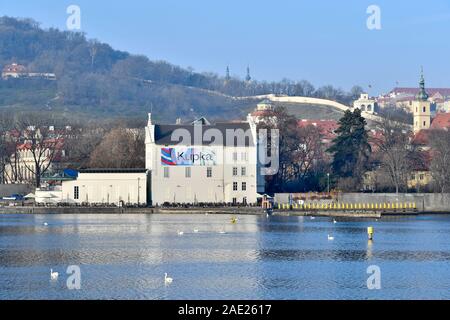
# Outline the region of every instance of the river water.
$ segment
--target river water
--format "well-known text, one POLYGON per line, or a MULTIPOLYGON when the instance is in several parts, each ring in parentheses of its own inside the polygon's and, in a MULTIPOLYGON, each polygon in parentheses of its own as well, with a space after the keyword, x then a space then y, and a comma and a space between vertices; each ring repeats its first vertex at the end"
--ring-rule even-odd
POLYGON ((0 215, 0 299, 105 299, 270 299, 450 299, 450 216, 441 215, 394 218, 384 218, 380 220, 339 220, 335 224, 331 218, 285 217, 239 216, 236 224, 231 224, 231 215, 187 215, 0 215), (66 273, 68 266, 78 266, 80 270, 80 290, 70 290, 67 285, 70 275, 66 273), (369 266, 378 266, 381 289, 369 290, 366 282, 370 275, 366 272, 369 266), (375 227, 375 238, 371 244, 367 239, 367 226, 375 227), (50 281, 50 268, 60 273, 57 281, 50 281), (165 272, 174 279, 172 284, 166 285, 164 279, 165 272), (328 240, 328 235, 334 236, 334 240, 328 240))

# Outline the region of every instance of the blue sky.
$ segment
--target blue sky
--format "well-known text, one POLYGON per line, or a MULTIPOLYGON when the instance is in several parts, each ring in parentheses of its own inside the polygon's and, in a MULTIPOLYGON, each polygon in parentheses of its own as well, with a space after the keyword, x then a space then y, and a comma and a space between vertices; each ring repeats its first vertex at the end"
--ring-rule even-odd
POLYGON ((73 3, 81 7, 82 29, 89 37, 111 44, 114 48, 145 55, 155 60, 165 60, 184 67, 192 66, 198 72, 208 71, 224 74, 226 66, 230 65, 232 75, 244 77, 247 64, 251 67, 253 77, 258 80, 307 79, 317 86, 329 84, 348 90, 354 83, 365 87, 372 86, 371 93, 376 94, 389 90, 398 82, 400 86, 412 86, 418 83, 420 65, 424 66, 428 87, 450 87, 450 0, 430 0, 425 2, 417 0, 344 0, 280 0, 276 1, 258 0, 190 0, 130 0, 126 1, 86 0, 0 0, 0 15, 19 17, 30 17, 42 23, 43 27, 66 28, 66 8, 73 3), (382 30, 367 30, 367 7, 374 4, 381 8, 382 30))

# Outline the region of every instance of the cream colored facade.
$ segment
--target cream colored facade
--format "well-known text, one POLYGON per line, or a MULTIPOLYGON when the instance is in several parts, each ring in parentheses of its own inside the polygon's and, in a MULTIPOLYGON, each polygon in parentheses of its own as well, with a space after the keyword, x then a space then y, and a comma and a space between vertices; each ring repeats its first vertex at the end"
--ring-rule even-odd
POLYGON ((424 129, 429 129, 431 125, 431 102, 427 101, 418 100, 414 101, 413 100, 413 105, 412 105, 414 117, 414 133, 416 133, 424 129))
POLYGON ((146 170, 118 170, 88 170, 85 172, 81 171, 77 179, 72 181, 66 181, 62 183, 61 194, 61 202, 65 203, 88 204, 112 204, 117 205, 121 204, 142 205, 147 205, 147 175, 146 170))
POLYGON ((411 175, 408 180, 408 188, 412 189, 416 189, 419 187, 424 187, 430 185, 433 181, 431 173, 428 171, 417 171, 412 174, 411 175))
POLYGON ((202 203, 221 203, 252 204, 257 202, 257 156, 256 125, 249 115, 248 122, 236 124, 229 123, 218 125, 156 125, 152 123, 150 114, 149 121, 146 131, 146 167, 151 173, 151 205, 158 205, 169 203, 193 204, 202 203), (192 133, 196 130, 202 133, 203 137, 209 133, 219 135, 229 129, 243 129, 247 129, 249 145, 228 146, 223 141, 216 144, 206 144, 202 142, 198 143, 192 140, 185 142, 177 143, 171 142, 171 136, 178 128, 192 133), (194 163, 189 161, 182 163, 178 162, 186 153, 193 157, 204 155, 206 160, 201 163, 194 163), (165 163, 165 159, 169 164, 165 163))
POLYGON ((375 109, 376 103, 375 99, 370 99, 368 94, 364 93, 362 94, 361 94, 360 98, 354 102, 353 107, 354 109, 358 109, 362 111, 370 114, 374 114, 375 113, 375 109))
MULTIPOLYGON (((25 148, 17 151, 16 155, 12 154, 10 163, 5 166, 5 176, 6 180, 10 183, 28 183, 32 184, 35 180, 35 173, 36 167, 34 158, 32 152, 28 149, 25 148)), ((51 155, 50 150, 45 150, 42 159, 41 171, 47 169, 51 171, 53 164, 49 164, 49 160, 47 160, 51 155)))

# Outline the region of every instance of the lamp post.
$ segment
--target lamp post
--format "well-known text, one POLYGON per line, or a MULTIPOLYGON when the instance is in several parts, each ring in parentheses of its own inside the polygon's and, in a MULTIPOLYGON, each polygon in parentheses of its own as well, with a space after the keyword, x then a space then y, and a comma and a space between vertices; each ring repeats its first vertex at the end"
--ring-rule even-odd
POLYGON ((330 194, 330 173, 327 173, 327 186, 328 194, 330 194))
POLYGON ((140 206, 140 178, 138 178, 138 188, 137 192, 138 190, 137 198, 138 206, 140 206))

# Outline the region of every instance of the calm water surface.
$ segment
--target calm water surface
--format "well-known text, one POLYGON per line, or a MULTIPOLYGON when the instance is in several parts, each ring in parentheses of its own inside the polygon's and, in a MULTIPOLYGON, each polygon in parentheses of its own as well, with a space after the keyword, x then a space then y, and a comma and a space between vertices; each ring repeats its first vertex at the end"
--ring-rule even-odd
POLYGON ((237 225, 230 224, 231 216, 217 215, 35 215, 0 215, 0 299, 450 299, 450 216, 426 216, 379 220, 340 220, 336 225, 329 218, 275 217, 240 216, 237 225), (68 290, 66 284, 67 277, 66 270, 69 265, 78 265, 81 269, 81 290, 68 290), (367 290, 367 270, 372 264, 381 267, 381 290, 367 290), (375 226, 375 241, 368 244, 366 230, 368 226, 375 226), (57 282, 50 282, 50 267, 59 272, 61 276, 57 282), (175 280, 169 287, 164 284, 165 271, 175 280), (335 241, 328 241, 328 234, 335 236, 335 241), (177 231, 183 231, 185 235, 179 236, 177 231))

